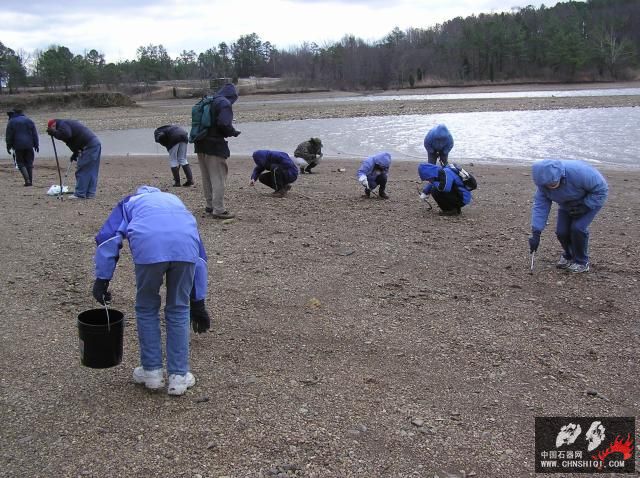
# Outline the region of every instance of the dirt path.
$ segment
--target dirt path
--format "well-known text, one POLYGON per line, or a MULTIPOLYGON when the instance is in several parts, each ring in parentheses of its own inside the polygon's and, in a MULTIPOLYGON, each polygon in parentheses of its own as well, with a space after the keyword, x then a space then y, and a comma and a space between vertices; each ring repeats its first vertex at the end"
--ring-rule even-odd
POLYGON ((165 476, 206 477, 302 476, 307 477, 431 477, 443 470, 462 476, 494 477, 533 476, 533 421, 539 415, 635 416, 639 407, 637 319, 640 315, 638 300, 639 172, 604 171, 612 189, 610 199, 592 227, 592 273, 574 276, 554 269, 560 251, 553 234, 554 220, 544 233, 535 272, 530 276, 527 238, 533 186, 527 168, 487 166, 472 167, 481 187, 461 218, 442 218, 417 201, 415 163, 393 164, 387 201, 362 199, 354 174, 359 163, 326 161, 313 176, 301 176, 287 199, 272 198, 264 187, 249 188, 250 159, 233 157, 230 162, 227 202, 239 218, 226 224, 204 217, 198 166, 195 188, 172 188, 164 158, 104 158, 97 200, 84 202, 60 201, 43 194, 57 179, 53 161, 38 161, 33 188, 21 188, 17 173, 5 164, 0 165, 0 263, 3 286, 0 290, 0 384, 0 474, 4 476, 133 477, 165 476), (115 202, 145 182, 177 193, 197 217, 209 257, 210 279, 208 305, 216 321, 210 334, 192 337, 192 367, 199 384, 185 396, 174 400, 163 393, 152 394, 131 382, 131 369, 138 364, 131 257, 125 246, 112 286, 114 306, 127 315, 124 364, 104 371, 80 367, 75 319, 79 312, 95 306, 92 297, 94 235, 115 202))

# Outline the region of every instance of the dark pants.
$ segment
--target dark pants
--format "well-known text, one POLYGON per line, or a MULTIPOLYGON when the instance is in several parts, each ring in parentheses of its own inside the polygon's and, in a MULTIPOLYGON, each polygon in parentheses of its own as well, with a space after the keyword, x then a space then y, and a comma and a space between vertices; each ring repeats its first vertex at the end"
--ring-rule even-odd
POLYGON ((380 186, 380 192, 384 192, 386 188, 387 180, 387 176, 385 173, 381 173, 379 174, 373 178, 369 177, 368 179, 369 189, 372 190, 376 188, 378 186, 380 186))
POLYGON ((589 262, 588 248, 589 232, 588 227, 601 208, 596 208, 579 217, 571 217, 567 211, 563 209, 558 209, 556 232, 557 237, 562 246, 564 252, 563 257, 568 260, 584 265, 589 262))
POLYGON ((454 191, 444 192, 439 191, 432 187, 431 194, 438 206, 444 211, 457 210, 461 209, 464 205, 460 194, 454 191))
POLYGON ((32 147, 28 149, 21 149, 15 150, 15 156, 18 167, 25 167, 29 169, 33 167, 34 159, 34 151, 32 147))
POLYGON ((286 176, 279 168, 275 168, 273 171, 269 170, 265 171, 258 176, 258 181, 277 191, 283 188, 287 183, 286 176))
POLYGON ((446 165, 448 162, 448 155, 441 151, 436 151, 432 153, 428 152, 428 163, 431 164, 436 164, 437 160, 439 159, 442 164, 442 165, 446 165))

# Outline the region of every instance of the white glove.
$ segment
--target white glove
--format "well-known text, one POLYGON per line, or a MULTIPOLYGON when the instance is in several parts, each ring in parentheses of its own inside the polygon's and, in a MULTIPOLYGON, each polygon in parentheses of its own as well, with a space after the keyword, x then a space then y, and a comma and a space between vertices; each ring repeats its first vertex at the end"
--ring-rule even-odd
POLYGON ((322 159, 323 155, 324 154, 320 153, 316 155, 316 159, 318 160, 322 159))
POLYGON ((361 175, 358 179, 358 180, 362 185, 364 187, 368 189, 369 187, 368 180, 366 176, 365 175, 361 175))
POLYGON ((428 195, 423 192, 420 195, 420 200, 425 201, 427 199, 428 195))

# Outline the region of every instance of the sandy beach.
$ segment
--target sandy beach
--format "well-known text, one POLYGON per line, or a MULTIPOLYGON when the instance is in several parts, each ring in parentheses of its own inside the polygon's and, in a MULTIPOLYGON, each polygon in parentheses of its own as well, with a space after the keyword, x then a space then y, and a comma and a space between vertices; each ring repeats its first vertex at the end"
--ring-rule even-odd
MULTIPOLYGON (((10 477, 276 477, 533 476, 534 422, 535 416, 636 416, 639 407, 637 318, 640 238, 638 172, 601 169, 610 184, 610 198, 591 229, 592 273, 573 275, 554 269, 560 250, 554 234, 555 215, 545 231, 532 275, 527 242, 533 186, 528 168, 484 165, 468 166, 480 182, 472 203, 456 218, 442 217, 418 200, 416 163, 396 162, 391 169, 388 201, 365 199, 354 176, 359 160, 324 161, 314 175, 301 175, 286 199, 273 198, 265 186, 250 187, 251 158, 231 156, 226 203, 239 217, 223 223, 205 216, 198 166, 194 160, 195 188, 172 188, 166 157, 115 158, 104 154, 97 199, 85 201, 59 200, 44 193, 58 179, 53 160, 36 160, 34 188, 23 188, 17 172, 5 161, 0 166, 1 233, 0 344, 2 367, 0 394, 0 475, 10 477), (126 245, 111 285, 114 307, 126 315, 124 363, 111 369, 95 370, 80 366, 76 315, 97 305, 92 298, 94 235, 117 201, 143 183, 177 194, 196 216, 209 258, 208 308, 214 319, 211 332, 191 337, 191 365, 198 382, 184 397, 174 398, 133 385, 130 371, 138 365, 133 266, 126 245)), ((87 122, 91 126, 132 127, 130 112, 107 110, 87 122)), ((183 120, 184 116, 145 114, 135 118, 136 128, 183 120)), ((57 117, 89 118, 91 111, 56 112, 57 117)), ((238 121, 258 120, 245 111, 238 102, 238 121)), ((32 114, 41 126, 48 112, 32 114)))

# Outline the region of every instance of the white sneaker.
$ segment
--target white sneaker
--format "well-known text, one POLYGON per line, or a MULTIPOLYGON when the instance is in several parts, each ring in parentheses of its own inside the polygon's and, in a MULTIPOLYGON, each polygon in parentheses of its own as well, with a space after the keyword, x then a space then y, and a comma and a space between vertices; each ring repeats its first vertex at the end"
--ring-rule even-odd
POLYGON ((563 256, 562 255, 556 265, 556 268, 561 269, 567 269, 571 266, 573 262, 572 261, 567 259, 563 256))
POLYGON ((573 263, 568 268, 569 271, 573 273, 580 273, 589 272, 590 268, 588 262, 587 264, 583 264, 573 263))
POLYGON ((164 379, 164 373, 163 369, 158 369, 150 371, 144 370, 143 366, 140 366, 133 369, 133 379, 135 383, 140 384, 144 384, 147 389, 156 390, 164 387, 165 382, 164 379))
POLYGON ((196 381, 195 376, 189 372, 184 375, 173 374, 169 376, 169 380, 168 395, 183 395, 188 389, 195 385, 196 381))

